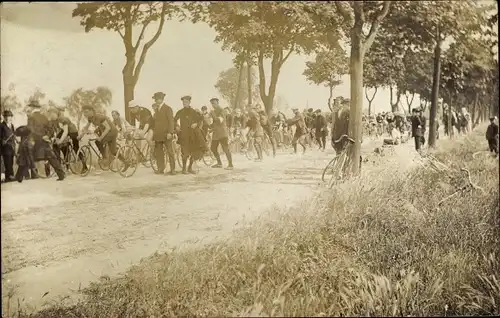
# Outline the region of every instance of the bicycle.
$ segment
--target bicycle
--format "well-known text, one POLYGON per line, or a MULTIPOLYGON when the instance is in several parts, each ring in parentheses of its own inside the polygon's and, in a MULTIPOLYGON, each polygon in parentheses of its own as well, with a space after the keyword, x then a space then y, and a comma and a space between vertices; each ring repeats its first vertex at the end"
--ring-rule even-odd
MULTIPOLYGON (((96 157, 97 156, 98 160, 98 164, 102 171, 109 171, 115 172, 119 171, 111 164, 114 159, 109 160, 105 160, 101 154, 95 143, 97 140, 97 138, 90 138, 88 145, 81 146, 77 153, 77 157, 80 158, 82 155, 84 159, 85 158, 88 169, 81 174, 81 176, 86 176, 90 173, 90 169, 92 166, 92 151, 96 157)), ((104 144, 104 150, 107 154, 109 152, 107 144, 104 144)), ((109 158, 109 153, 107 157, 109 158)))
MULTIPOLYGON (((246 147, 244 153, 248 160, 253 160, 257 159, 256 157, 257 153, 255 147, 255 138, 252 133, 251 133, 247 135, 247 142, 246 147)), ((266 136, 263 136, 262 139, 261 147, 262 151, 262 155, 263 157, 264 153, 268 156, 269 156, 269 151, 266 147, 266 143, 267 141, 266 136)))
MULTIPOLYGON (((347 141, 344 145, 342 150, 330 161, 324 169, 321 177, 323 182, 325 182, 326 177, 330 174, 328 182, 328 188, 332 188, 336 183, 345 179, 345 171, 349 163, 349 151, 351 147, 355 144, 355 141, 347 135, 342 135, 338 140, 332 141, 332 145, 347 141)), ((361 164, 361 157, 360 159, 360 166, 361 164)))
MULTIPOLYGON (((182 154, 181 145, 177 143, 178 137, 176 134, 173 134, 172 141, 172 146, 174 154, 174 159, 180 167, 181 165, 182 167, 182 154)), ((159 170, 157 165, 155 153, 153 148, 152 152, 153 151, 150 157, 150 166, 156 174, 159 170)), ((164 161, 166 164, 170 164, 167 151, 164 145, 163 147, 164 161)))
MULTIPOLYGON (((83 170, 84 166, 82 160, 80 160, 73 148, 73 144, 71 139, 67 138, 62 144, 58 145, 59 150, 56 154, 57 159, 61 165, 61 167, 66 174, 69 171, 76 175, 82 175, 83 170), (66 154, 62 153, 62 147, 67 147, 68 150, 66 154)), ((49 160, 42 160, 42 161, 35 163, 35 170, 39 178, 43 179, 47 179, 53 177, 56 173, 55 171, 48 161, 49 160), (43 169, 45 174, 38 172, 43 169)), ((55 143, 55 139, 50 140, 50 146, 53 147, 55 143)))
POLYGON ((208 131, 206 141, 207 149, 204 154, 202 158, 203 163, 208 167, 212 166, 215 162, 216 160, 214 155, 210 148, 211 142, 212 133, 208 131))
POLYGON ((116 158, 124 158, 124 163, 128 166, 125 170, 123 166, 119 166, 117 170, 122 177, 130 177, 135 174, 138 167, 138 163, 140 163, 147 168, 151 167, 153 154, 148 142, 146 142, 142 149, 137 145, 137 141, 144 141, 147 139, 141 138, 136 138, 131 135, 127 135, 125 138, 125 144, 120 147, 118 151, 114 162, 118 162, 116 158))

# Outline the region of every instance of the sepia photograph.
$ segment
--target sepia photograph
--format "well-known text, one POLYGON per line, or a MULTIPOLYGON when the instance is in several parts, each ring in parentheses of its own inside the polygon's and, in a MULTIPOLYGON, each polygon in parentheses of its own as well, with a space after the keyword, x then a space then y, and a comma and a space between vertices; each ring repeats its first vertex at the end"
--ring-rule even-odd
POLYGON ((0 108, 2 318, 284 317, 321 317, 500 316, 500 216, 498 4, 492 0, 394 1, 175 1, 1 2, 0 7, 0 108))

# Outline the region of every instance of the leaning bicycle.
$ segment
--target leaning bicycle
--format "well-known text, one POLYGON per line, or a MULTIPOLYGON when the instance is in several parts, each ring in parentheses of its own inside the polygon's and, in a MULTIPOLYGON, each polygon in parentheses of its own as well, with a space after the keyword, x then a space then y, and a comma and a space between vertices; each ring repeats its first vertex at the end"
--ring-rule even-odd
MULTIPOLYGON (((344 180, 346 176, 346 170, 350 163, 349 152, 351 148, 355 143, 355 141, 347 135, 343 135, 338 139, 332 142, 332 144, 342 144, 344 145, 342 149, 327 165, 324 169, 321 177, 323 182, 328 182, 328 188, 332 188, 336 184, 344 180)), ((361 160, 360 163, 361 166, 361 160)))

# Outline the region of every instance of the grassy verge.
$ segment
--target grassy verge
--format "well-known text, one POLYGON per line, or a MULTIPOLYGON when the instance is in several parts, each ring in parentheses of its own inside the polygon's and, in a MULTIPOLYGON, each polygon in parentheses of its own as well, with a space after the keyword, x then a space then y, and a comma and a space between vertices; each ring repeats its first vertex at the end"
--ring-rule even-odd
POLYGON ((86 299, 77 305, 68 307, 57 305, 37 313, 34 317, 149 317, 172 316, 270 316, 366 316, 487 315, 500 314, 500 227, 498 181, 498 161, 490 158, 475 160, 471 154, 486 147, 482 131, 473 133, 467 140, 444 141, 434 155, 451 168, 451 176, 429 169, 420 168, 404 173, 396 169, 388 169, 382 174, 383 178, 356 180, 357 186, 342 187, 322 198, 313 212, 305 212, 308 203, 272 220, 262 220, 236 234, 232 240, 193 251, 176 252, 154 256, 133 267, 122 277, 95 283, 85 290, 86 299), (445 203, 437 210, 437 203, 467 180, 459 169, 464 167, 470 170, 473 180, 485 190, 464 193, 445 203))

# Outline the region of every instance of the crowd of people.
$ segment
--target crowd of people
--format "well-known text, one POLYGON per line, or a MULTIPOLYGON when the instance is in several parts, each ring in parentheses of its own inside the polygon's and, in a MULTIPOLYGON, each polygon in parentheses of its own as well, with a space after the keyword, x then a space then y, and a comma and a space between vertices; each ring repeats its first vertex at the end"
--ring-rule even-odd
MULTIPOLYGON (((83 175, 89 168, 83 154, 78 152, 83 135, 96 134, 95 143, 103 159, 110 161, 115 158, 122 162, 121 170, 128 170, 130 162, 118 153, 117 139, 133 137, 150 145, 157 164, 156 174, 165 174, 167 158, 169 166, 168 176, 177 174, 174 156, 174 142, 181 146, 182 174, 194 174, 193 164, 202 158, 207 151, 211 151, 216 161, 212 168, 224 168, 219 148, 223 150, 227 163, 225 169, 232 170, 234 166, 229 140, 238 136, 244 141, 251 137, 256 155, 255 162, 263 161, 263 140, 269 140, 275 157, 276 151, 283 143, 285 133, 292 135, 293 152, 297 154, 299 145, 303 153, 315 140, 319 150, 325 151, 330 126, 332 146, 338 154, 345 145, 334 142, 344 134, 348 134, 349 112, 349 103, 336 98, 331 115, 309 108, 302 112, 297 108, 292 109, 293 117, 288 119, 282 112, 274 111, 269 116, 265 109, 257 105, 234 109, 220 107, 218 97, 210 100, 211 110, 206 105, 198 109, 191 106, 191 96, 181 97, 183 107, 174 114, 173 109, 165 103, 166 93, 158 92, 153 95, 152 112, 133 100, 128 103, 129 120, 124 119, 118 111, 111 111, 111 118, 95 109, 93 105, 83 105, 82 110, 87 123, 80 131, 65 113, 64 108, 53 107, 42 113, 40 104, 34 100, 26 106, 27 124, 15 129, 12 123, 13 114, 9 109, 3 112, 3 120, 0 126, 1 138, 2 180, 22 182, 26 178, 37 179, 41 173, 35 164, 42 161, 48 163, 56 173, 59 181, 64 180, 65 174, 61 160, 72 147, 82 163, 83 175), (14 173, 14 158, 19 168, 14 173), (92 125, 96 129, 92 132, 88 131, 92 125)), ((384 112, 363 117, 364 134, 370 136, 389 135, 382 140, 385 145, 396 145, 407 142, 409 138, 413 138, 417 152, 424 146, 427 121, 421 108, 415 108, 409 116, 399 113, 384 112)), ((460 113, 452 112, 451 124, 460 133, 467 133, 471 128, 470 116, 464 107, 460 113)), ((486 136, 491 151, 498 153, 498 125, 493 117, 486 136)), ((443 120, 446 135, 450 134, 448 114, 444 111, 443 120)))
MULTIPOLYGON (((2 114, 4 119, 1 126, 2 152, 2 171, 7 182, 16 180, 21 183, 25 178, 36 179, 42 172, 35 163, 42 162, 48 163, 56 173, 60 182, 65 179, 65 173, 60 158, 65 156, 71 146, 77 154, 83 135, 92 133, 96 135, 95 143, 104 160, 110 161, 116 158, 123 163, 121 169, 125 170, 129 168, 129 161, 118 153, 117 141, 120 135, 125 138, 132 136, 150 144, 158 167, 155 174, 164 174, 166 168, 165 157, 169 164, 168 175, 176 175, 173 142, 180 144, 183 174, 194 174, 193 164, 203 156, 207 151, 211 151, 216 161, 212 168, 224 168, 219 148, 223 150, 227 163, 225 169, 232 170, 234 166, 228 140, 240 133, 246 138, 252 138, 257 157, 255 161, 262 161, 262 140, 267 137, 271 142, 274 156, 282 140, 283 132, 293 130, 292 145, 296 154, 298 144, 306 151, 306 137, 311 127, 319 127, 314 131, 321 148, 325 148, 327 129, 326 119, 319 110, 304 115, 297 109, 293 109, 294 117, 289 119, 280 111, 269 115, 258 105, 232 111, 219 105, 218 97, 210 99, 211 111, 205 105, 198 110, 191 106, 191 96, 181 97, 183 107, 174 114, 172 108, 165 103, 165 93, 158 92, 153 95, 152 112, 134 101, 128 103, 130 117, 128 121, 115 110, 109 117, 95 109, 92 104, 82 106, 83 117, 88 121, 80 132, 77 127, 65 114, 64 108, 53 107, 42 113, 40 104, 36 101, 32 101, 26 106, 27 124, 16 128, 12 124, 13 113, 7 109, 2 114), (19 168, 14 172, 14 158, 19 168), (92 132, 88 131, 92 125, 96 129, 92 132)), ((79 158, 82 162, 82 173, 88 169, 85 158, 79 152, 79 158)))

